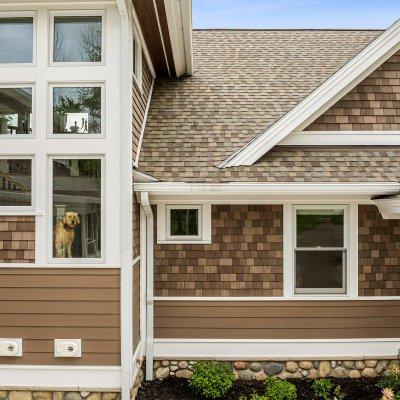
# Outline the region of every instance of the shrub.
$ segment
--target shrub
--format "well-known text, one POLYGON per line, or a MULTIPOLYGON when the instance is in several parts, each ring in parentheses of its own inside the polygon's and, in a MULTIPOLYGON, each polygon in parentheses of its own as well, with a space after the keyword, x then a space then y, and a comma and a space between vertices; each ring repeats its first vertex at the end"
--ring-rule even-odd
POLYGON ((338 384, 335 388, 333 393, 334 395, 333 399, 336 400, 344 400, 346 396, 343 392, 342 392, 340 384, 339 386, 338 384))
POLYGON ((266 395, 259 395, 255 393, 254 393, 249 397, 251 398, 247 398, 244 396, 242 396, 238 399, 241 400, 269 400, 266 395))
POLYGON ((193 374, 189 380, 189 386, 191 387, 204 397, 209 398, 216 398, 224 396, 232 386, 235 377, 232 371, 231 364, 219 362, 199 362, 195 364, 193 374))
POLYGON ((400 390, 400 374, 394 373, 393 372, 389 374, 381 377, 377 385, 379 388, 383 389, 387 388, 392 389, 392 391, 396 393, 396 392, 400 390))
POLYGON ((332 393, 333 386, 330 380, 326 379, 317 379, 313 382, 312 386, 313 392, 314 390, 314 395, 323 399, 324 400, 330 400, 331 398, 331 391, 332 393))
MULTIPOLYGON (((297 391, 295 385, 289 382, 279 379, 275 377, 267 377, 265 381, 265 392, 267 400, 296 400, 297 396, 297 391)), ((258 399, 253 400, 265 400, 262 398, 258 399)))

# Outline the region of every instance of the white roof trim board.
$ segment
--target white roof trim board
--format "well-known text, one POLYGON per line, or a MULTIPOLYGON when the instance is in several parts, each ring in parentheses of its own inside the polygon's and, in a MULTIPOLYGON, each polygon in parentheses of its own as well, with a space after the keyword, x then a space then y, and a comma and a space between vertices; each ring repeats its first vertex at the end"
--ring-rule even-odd
POLYGON ((395 53, 400 50, 400 20, 398 20, 377 38, 323 83, 268 129, 260 134, 217 166, 223 168, 244 165, 252 165, 272 148, 294 131, 301 131, 321 115, 356 86, 395 53))

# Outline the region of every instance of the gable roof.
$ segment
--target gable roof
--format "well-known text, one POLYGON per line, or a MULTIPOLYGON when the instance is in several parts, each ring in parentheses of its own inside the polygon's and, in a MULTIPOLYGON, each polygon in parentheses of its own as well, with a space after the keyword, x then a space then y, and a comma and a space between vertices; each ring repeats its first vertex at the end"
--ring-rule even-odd
POLYGON ((162 180, 190 181, 194 178, 198 181, 212 179, 234 179, 235 174, 227 173, 216 167, 227 157, 274 123, 383 32, 382 31, 358 30, 195 30, 193 35, 194 43, 195 71, 193 76, 183 79, 156 79, 139 161, 139 170, 162 180))
POLYGON ((314 90, 278 121, 230 156, 219 165, 219 167, 228 167, 242 165, 251 165, 277 144, 294 131, 303 129, 352 89, 390 57, 400 50, 400 19, 383 33, 318 87, 314 90))

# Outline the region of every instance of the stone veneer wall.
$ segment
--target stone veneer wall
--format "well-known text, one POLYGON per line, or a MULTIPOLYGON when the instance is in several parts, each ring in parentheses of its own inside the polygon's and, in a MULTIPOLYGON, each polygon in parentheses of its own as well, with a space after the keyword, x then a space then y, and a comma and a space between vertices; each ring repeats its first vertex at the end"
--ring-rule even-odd
MULTIPOLYGON (((358 360, 309 360, 287 361, 228 361, 232 366, 233 372, 238 379, 252 380, 251 379, 263 380, 269 375, 274 375, 282 379, 293 378, 308 378, 312 379, 329 377, 340 378, 349 378, 372 377, 379 376, 388 371, 399 371, 399 363, 397 360, 383 359, 379 360, 375 359, 362 359, 358 360)), ((162 380, 170 376, 174 376, 180 378, 188 378, 192 375, 194 366, 197 361, 177 360, 157 360, 154 363, 155 378, 162 380)))
POLYGON ((375 131, 396 130, 400 130, 400 52, 398 52, 379 67, 357 86, 304 130, 309 131, 327 131, 337 130, 352 131, 371 130, 375 131))
POLYGON ((0 263, 34 263, 35 259, 35 217, 31 216, 0 216, 0 263))
POLYGON ((373 205, 359 205, 359 296, 400 296, 400 220, 392 219, 383 219, 377 207, 373 205))
POLYGON ((212 205, 212 244, 155 244, 155 296, 283 296, 283 209, 282 205, 212 205))

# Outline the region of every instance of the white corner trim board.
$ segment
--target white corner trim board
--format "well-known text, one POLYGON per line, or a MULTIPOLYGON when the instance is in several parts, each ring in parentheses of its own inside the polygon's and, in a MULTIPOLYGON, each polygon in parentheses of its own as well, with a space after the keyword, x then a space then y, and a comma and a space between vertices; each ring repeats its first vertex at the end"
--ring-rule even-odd
POLYGON ((24 365, 0 365, 0 380, 1 386, 12 387, 59 388, 67 388, 71 390, 90 389, 121 389, 121 367, 117 366, 69 366, 47 365, 42 366, 24 365))
POLYGON ((268 129, 256 137, 250 142, 234 153, 219 165, 220 168, 243 165, 252 165, 267 152, 294 131, 301 131, 364 79, 379 66, 400 49, 400 19, 377 38, 311 93, 268 129))
POLYGON ((354 339, 300 340, 281 340, 277 339, 269 340, 227 339, 154 339, 154 357, 170 359, 180 358, 193 359, 246 359, 250 360, 279 358, 297 360, 313 358, 323 359, 343 357, 347 359, 352 358, 356 359, 370 357, 378 358, 383 357, 396 357, 400 346, 400 338, 387 338, 382 339, 354 339))

